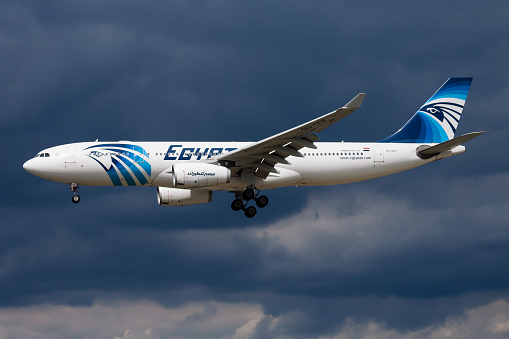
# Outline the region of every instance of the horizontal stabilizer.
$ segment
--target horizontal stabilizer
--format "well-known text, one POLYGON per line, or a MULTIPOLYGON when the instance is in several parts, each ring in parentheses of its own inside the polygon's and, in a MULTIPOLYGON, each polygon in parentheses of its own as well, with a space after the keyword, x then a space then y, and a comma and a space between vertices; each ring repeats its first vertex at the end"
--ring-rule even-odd
POLYGON ((417 153, 425 158, 427 158, 452 149, 480 135, 486 133, 486 131, 479 132, 474 132, 465 134, 450 140, 444 142, 434 146, 421 150, 417 153))

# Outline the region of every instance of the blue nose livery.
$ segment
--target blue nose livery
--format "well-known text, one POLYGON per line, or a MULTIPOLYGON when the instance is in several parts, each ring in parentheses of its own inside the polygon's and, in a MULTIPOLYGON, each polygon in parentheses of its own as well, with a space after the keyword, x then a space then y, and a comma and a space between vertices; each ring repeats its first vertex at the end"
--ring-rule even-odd
POLYGON ((211 202, 213 191, 227 191, 236 195, 230 207, 236 211, 242 211, 249 219, 257 213, 257 208, 265 208, 270 200, 260 191, 287 186, 317 186, 342 184, 371 179, 403 171, 464 152, 465 148, 462 144, 484 133, 476 132, 455 136, 473 78, 450 78, 419 109, 405 125, 394 134, 377 142, 320 142, 317 134, 350 114, 361 106, 365 93, 360 93, 342 107, 322 116, 257 142, 86 142, 61 145, 44 150, 22 165, 28 172, 45 179, 69 184, 73 193, 72 200, 75 204, 81 200, 78 194, 79 185, 102 186, 156 186, 158 204, 165 206, 182 206, 211 202))
POLYGON ((96 145, 85 148, 84 151, 91 150, 88 155, 92 159, 98 162, 104 169, 115 186, 122 186, 122 181, 119 177, 123 177, 129 186, 147 185, 151 174, 151 166, 149 162, 149 158, 147 153, 141 146, 130 144, 120 144, 109 143, 96 145), (112 159, 109 163, 110 166, 106 166, 104 162, 104 158, 112 159))

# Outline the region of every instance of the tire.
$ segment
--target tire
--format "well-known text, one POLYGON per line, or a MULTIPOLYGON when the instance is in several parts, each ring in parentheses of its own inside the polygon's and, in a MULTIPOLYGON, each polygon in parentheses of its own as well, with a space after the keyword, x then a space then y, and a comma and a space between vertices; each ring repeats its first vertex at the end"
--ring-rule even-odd
POLYGON ((80 202, 80 197, 79 195, 76 195, 72 196, 72 202, 75 203, 75 204, 80 202))
POLYGON ((254 206, 250 206, 245 209, 245 215, 247 218, 251 218, 255 216, 257 211, 255 207, 254 206))
POLYGON ((259 196, 256 200, 256 205, 261 208, 264 208, 269 202, 269 200, 267 196, 263 195, 261 196, 259 196))
POLYGON ((248 201, 254 198, 254 190, 252 188, 248 188, 242 192, 242 196, 244 200, 248 201))
POLYGON ((232 210, 237 211, 241 210, 244 206, 244 202, 240 199, 235 199, 231 204, 231 206, 232 210))

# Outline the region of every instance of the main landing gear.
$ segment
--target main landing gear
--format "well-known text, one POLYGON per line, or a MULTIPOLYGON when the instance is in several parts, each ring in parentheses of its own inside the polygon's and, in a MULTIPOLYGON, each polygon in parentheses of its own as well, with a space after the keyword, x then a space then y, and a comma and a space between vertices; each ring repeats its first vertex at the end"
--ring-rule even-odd
POLYGON ((267 196, 263 195, 259 196, 260 191, 252 187, 247 187, 244 191, 240 192, 235 192, 235 196, 236 196, 235 200, 231 204, 231 208, 235 211, 243 210, 246 217, 251 218, 257 213, 257 209, 253 206, 248 206, 249 200, 254 200, 259 208, 263 208, 268 204, 269 200, 267 196))
POLYGON ((76 183, 71 183, 70 185, 70 189, 73 193, 72 200, 73 204, 74 202, 75 204, 80 202, 80 197, 78 194, 79 185, 76 183))

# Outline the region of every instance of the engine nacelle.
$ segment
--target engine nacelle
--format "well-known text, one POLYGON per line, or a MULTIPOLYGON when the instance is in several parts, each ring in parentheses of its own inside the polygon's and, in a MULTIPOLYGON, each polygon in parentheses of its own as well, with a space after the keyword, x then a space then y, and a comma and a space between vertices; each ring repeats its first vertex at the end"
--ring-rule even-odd
POLYGON ((157 187, 157 197, 159 205, 168 206, 184 206, 196 204, 207 203, 212 201, 212 191, 204 190, 198 190, 182 189, 162 187, 157 187))
POLYGON ((228 168, 221 166, 211 164, 195 163, 185 163, 181 164, 176 164, 172 166, 173 178, 173 186, 177 187, 188 188, 203 187, 221 184, 225 184, 230 182, 231 172, 228 168))

